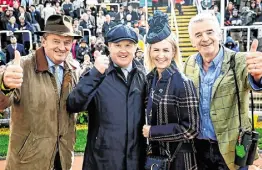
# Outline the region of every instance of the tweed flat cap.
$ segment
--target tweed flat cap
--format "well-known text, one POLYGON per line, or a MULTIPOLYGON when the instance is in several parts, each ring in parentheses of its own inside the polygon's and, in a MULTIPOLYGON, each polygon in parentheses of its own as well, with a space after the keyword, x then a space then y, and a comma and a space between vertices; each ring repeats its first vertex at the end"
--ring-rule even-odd
POLYGON ((120 24, 115 26, 111 29, 111 31, 110 29, 106 35, 105 40, 106 43, 111 42, 116 42, 114 43, 124 40, 129 40, 135 42, 133 43, 138 43, 138 37, 136 33, 133 28, 130 27, 125 25, 120 24))
POLYGON ((165 39, 171 34, 171 30, 168 23, 168 18, 167 14, 164 13, 160 11, 156 11, 153 16, 149 20, 149 25, 150 27, 148 32, 146 36, 146 41, 147 43, 152 44, 159 42, 165 39))

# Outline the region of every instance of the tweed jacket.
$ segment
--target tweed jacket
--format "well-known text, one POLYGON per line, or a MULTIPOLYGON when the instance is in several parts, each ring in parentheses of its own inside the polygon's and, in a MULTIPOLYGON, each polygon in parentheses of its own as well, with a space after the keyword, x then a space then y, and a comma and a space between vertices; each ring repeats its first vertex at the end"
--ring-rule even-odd
MULTIPOLYGON (((158 81, 155 88, 153 90, 153 100, 151 113, 148 118, 151 126, 150 131, 150 139, 153 143, 157 143, 170 151, 171 155, 174 153, 179 142, 183 142, 182 146, 178 152, 184 152, 181 154, 176 156, 176 159, 180 160, 180 164, 175 161, 171 164, 177 164, 175 165, 171 165, 172 169, 180 169, 183 167, 182 169, 195 169, 192 167, 196 167, 193 142, 192 139, 198 134, 199 128, 199 116, 198 101, 197 97, 196 90, 192 81, 188 79, 185 75, 178 70, 174 61, 172 61, 171 65, 166 69, 162 72, 162 76, 158 81), (185 153, 188 157, 189 156, 187 160, 181 162, 180 155, 183 159, 185 153), (184 147, 187 150, 183 150, 184 147), (189 146, 187 148, 184 146, 189 146)), ((148 95, 151 95, 152 83, 155 75, 157 77, 157 72, 155 68, 151 73, 148 74, 148 82, 149 86, 148 91, 148 95)), ((165 154, 163 148, 159 147, 161 156, 165 154)))
MULTIPOLYGON (((72 167, 74 155, 75 133, 75 114, 69 114, 66 110, 66 100, 70 92, 77 83, 79 73, 72 61, 64 61, 64 72, 60 99, 58 95, 57 87, 55 77, 48 69, 48 65, 43 48, 39 48, 35 53, 21 58, 21 66, 23 69, 23 82, 21 88, 14 90, 9 97, 12 111, 10 126, 10 137, 7 158, 6 170, 50 170, 53 166, 57 147, 59 151, 62 168, 64 170, 70 170, 72 167)), ((0 100, 5 99, 5 96, 0 96, 0 100)))
MULTIPOLYGON (((214 128, 218 142, 220 151, 226 163, 231 170, 239 168, 234 164, 235 154, 235 147, 239 133, 239 119, 237 101, 237 97, 233 73, 232 69, 230 69, 230 59, 234 52, 224 47, 220 47, 224 49, 224 59, 222 64, 221 73, 216 80, 212 89, 211 102, 210 115, 214 128)), ((248 117, 249 107, 249 94, 250 86, 248 80, 248 75, 246 67, 245 59, 246 53, 238 53, 235 57, 235 66, 237 81, 239 88, 240 94, 242 127, 245 129, 251 129, 251 125, 248 117)), ((185 64, 184 71, 185 75, 191 79, 192 79, 197 89, 197 93, 199 96, 200 80, 200 69, 196 61, 196 56, 199 54, 196 54, 189 57, 185 64)))

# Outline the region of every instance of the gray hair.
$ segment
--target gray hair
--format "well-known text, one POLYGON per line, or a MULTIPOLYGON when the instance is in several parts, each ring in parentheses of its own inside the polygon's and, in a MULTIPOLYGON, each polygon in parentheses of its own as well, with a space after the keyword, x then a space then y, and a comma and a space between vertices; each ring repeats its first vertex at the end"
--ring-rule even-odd
POLYGON ((218 21, 215 15, 209 12, 206 12, 198 14, 196 16, 192 17, 190 21, 188 26, 188 30, 190 38, 192 37, 192 27, 194 23, 197 23, 205 21, 210 20, 214 23, 215 27, 220 34, 221 31, 220 26, 218 21))

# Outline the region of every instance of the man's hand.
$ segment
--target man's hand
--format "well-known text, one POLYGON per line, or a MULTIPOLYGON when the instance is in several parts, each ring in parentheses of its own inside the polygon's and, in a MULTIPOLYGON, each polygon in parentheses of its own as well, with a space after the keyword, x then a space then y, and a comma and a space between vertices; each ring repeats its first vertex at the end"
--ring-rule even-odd
POLYGON ((21 56, 19 52, 19 51, 16 50, 14 53, 15 53, 14 63, 11 65, 7 66, 6 70, 5 70, 3 78, 3 82, 5 86, 6 87, 10 89, 17 88, 21 87, 23 80, 23 70, 21 66, 20 65, 21 56))
POLYGON ((257 52, 258 42, 258 40, 253 40, 250 51, 248 53, 246 58, 247 70, 250 75, 253 76, 254 80, 258 83, 260 83, 260 79, 262 76, 262 52, 257 52))
POLYGON ((143 128, 142 132, 144 137, 148 138, 149 136, 149 134, 151 126, 147 125, 144 125, 143 128))
POLYGON ((108 69, 109 65, 109 57, 105 56, 106 55, 101 55, 101 53, 98 53, 100 54, 96 56, 98 57, 96 57, 94 65, 97 70, 102 74, 104 74, 105 70, 108 69))

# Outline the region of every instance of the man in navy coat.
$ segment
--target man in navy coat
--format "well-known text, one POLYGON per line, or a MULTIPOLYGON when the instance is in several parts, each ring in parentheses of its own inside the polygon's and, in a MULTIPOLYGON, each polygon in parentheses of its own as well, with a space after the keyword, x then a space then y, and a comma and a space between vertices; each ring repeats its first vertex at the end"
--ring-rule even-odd
POLYGON ((145 117, 145 109, 144 104, 146 79, 144 69, 142 65, 134 59, 134 54, 136 50, 138 39, 137 35, 133 28, 123 25, 117 25, 110 30, 107 34, 106 39, 110 53, 110 57, 99 54, 96 59, 93 68, 82 76, 78 84, 69 96, 67 100, 67 108, 69 112, 75 113, 87 110, 89 115, 88 134, 88 142, 86 146, 83 165, 83 170, 142 170, 145 163, 145 139, 142 135, 142 128, 145 117))
POLYGON ((14 59, 14 51, 17 50, 20 52, 21 56, 25 56, 26 54, 25 49, 23 44, 17 43, 17 40, 15 36, 13 36, 10 38, 11 44, 10 44, 5 48, 7 48, 6 51, 7 56, 6 57, 6 61, 7 63, 12 60, 14 59))

